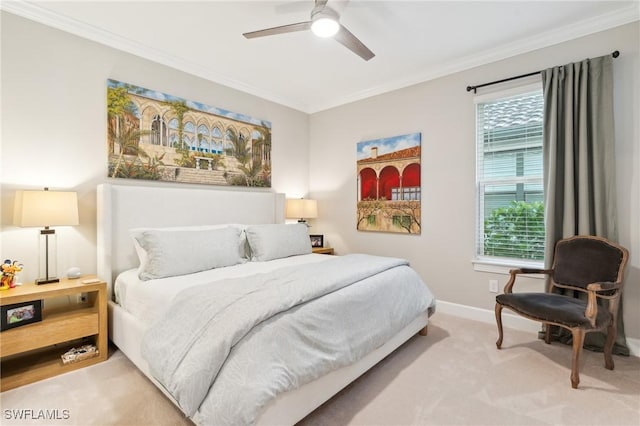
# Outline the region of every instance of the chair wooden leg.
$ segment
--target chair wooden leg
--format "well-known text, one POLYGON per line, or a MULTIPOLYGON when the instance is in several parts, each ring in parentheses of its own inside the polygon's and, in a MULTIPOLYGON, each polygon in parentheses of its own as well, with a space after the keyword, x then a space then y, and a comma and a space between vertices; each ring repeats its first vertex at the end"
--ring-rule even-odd
POLYGON ((551 342, 551 337, 552 325, 547 323, 546 325, 545 323, 545 335, 544 340, 546 344, 550 344, 551 342))
POLYGON ((501 316, 502 308, 503 308, 501 304, 497 303, 496 302, 495 308, 496 324, 497 322, 498 332, 499 336, 497 342, 496 340, 496 345, 498 349, 501 349, 501 347, 503 339, 503 329, 501 316))
POLYGON ((576 328, 572 329, 573 343, 572 367, 571 376, 571 380, 572 388, 577 389, 580 379, 579 378, 579 359, 582 349, 584 342, 585 333, 584 329, 576 328))
POLYGON ((614 364, 612 356, 612 351, 617 335, 617 330, 616 319, 612 320, 612 324, 608 326, 607 331, 607 338, 603 349, 605 360, 605 368, 610 370, 614 370, 614 364))

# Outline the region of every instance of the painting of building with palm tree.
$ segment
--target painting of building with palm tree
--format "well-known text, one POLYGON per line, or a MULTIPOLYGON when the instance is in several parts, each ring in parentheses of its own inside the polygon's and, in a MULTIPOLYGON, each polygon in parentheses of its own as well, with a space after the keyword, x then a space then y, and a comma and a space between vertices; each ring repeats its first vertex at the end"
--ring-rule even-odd
POLYGON ((271 187, 271 123, 193 101, 109 79, 107 83, 108 141, 108 176, 114 178, 144 179, 177 182, 260 187, 271 187))
POLYGON ((421 230, 421 133, 403 135, 360 142, 357 147, 357 171, 358 191, 357 214, 357 229, 361 231, 371 231, 420 234, 421 230))

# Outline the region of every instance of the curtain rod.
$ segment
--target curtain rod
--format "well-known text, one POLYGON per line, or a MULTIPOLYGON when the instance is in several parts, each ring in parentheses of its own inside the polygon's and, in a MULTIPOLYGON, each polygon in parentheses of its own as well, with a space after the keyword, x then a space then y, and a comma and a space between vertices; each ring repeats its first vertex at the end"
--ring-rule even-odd
MULTIPOLYGON (((469 92, 473 90, 474 94, 477 93, 476 90, 483 87, 501 83, 513 80, 531 76, 541 73, 543 71, 538 71, 529 73, 508 78, 503 79, 482 84, 474 86, 467 86, 466 90, 469 92)), ((613 58, 617 58, 619 56, 620 52, 617 50, 612 53, 613 58)))

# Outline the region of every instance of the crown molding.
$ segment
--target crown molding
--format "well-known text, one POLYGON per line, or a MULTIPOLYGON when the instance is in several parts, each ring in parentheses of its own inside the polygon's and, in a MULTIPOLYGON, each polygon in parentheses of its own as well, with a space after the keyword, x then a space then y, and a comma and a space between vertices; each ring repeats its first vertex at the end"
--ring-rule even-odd
POLYGON ((578 22, 571 25, 507 44, 501 45, 497 48, 483 51, 440 66, 427 69, 424 73, 417 74, 409 77, 348 95, 329 103, 314 105, 309 113, 313 113, 333 108, 367 98, 407 87, 491 63, 543 48, 620 26, 640 20, 640 8, 638 2, 628 7, 603 15, 578 22))
POLYGON ((347 95, 325 103, 308 104, 282 97, 276 93, 259 88, 218 73, 197 63, 139 43, 118 35, 47 10, 35 4, 20 0, 0 1, 0 9, 37 22, 81 37, 208 80, 309 114, 329 109, 434 79, 536 50, 640 20, 640 9, 637 3, 610 13, 578 22, 574 24, 481 52, 438 67, 433 67, 422 73, 347 95))

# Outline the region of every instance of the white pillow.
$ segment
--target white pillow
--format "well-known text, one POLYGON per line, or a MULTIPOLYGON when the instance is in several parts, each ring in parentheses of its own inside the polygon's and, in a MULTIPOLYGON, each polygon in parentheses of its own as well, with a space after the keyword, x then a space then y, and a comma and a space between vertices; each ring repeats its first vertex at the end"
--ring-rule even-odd
POLYGON ((143 231, 136 239, 146 256, 146 261, 139 271, 139 279, 146 280, 188 274, 220 267, 235 265, 242 262, 238 249, 241 231, 238 227, 228 227, 216 229, 163 230, 159 229, 143 231))
POLYGON ((311 244, 308 232, 308 227, 304 224, 268 224, 262 225, 248 226, 245 231, 251 251, 251 259, 254 261, 264 261, 297 255, 308 254, 312 252, 311 244))
POLYGON ((148 261, 148 257, 146 251, 143 249, 138 241, 144 231, 155 230, 172 231, 195 230, 204 230, 221 229, 229 227, 237 228, 241 231, 240 238, 238 245, 239 254, 243 261, 250 259, 250 254, 248 244, 244 230, 247 225, 237 224, 221 224, 219 225, 206 225, 184 226, 173 227, 153 228, 134 228, 129 230, 129 233, 132 238, 134 247, 140 263, 139 268, 139 273, 143 272, 146 268, 148 261))

